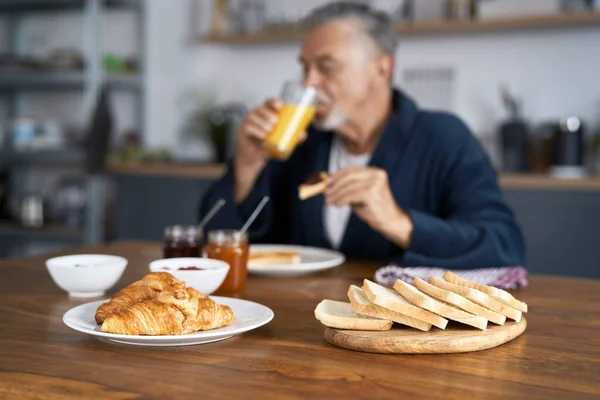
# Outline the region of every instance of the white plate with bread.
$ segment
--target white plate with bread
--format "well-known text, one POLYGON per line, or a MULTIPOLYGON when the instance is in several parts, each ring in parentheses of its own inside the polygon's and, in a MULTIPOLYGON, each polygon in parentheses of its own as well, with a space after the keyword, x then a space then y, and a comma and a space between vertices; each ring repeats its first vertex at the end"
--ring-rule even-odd
POLYGON ((77 331, 119 343, 146 346, 177 346, 202 344, 223 340, 266 324, 273 318, 274 314, 268 307, 245 300, 215 296, 210 298, 166 271, 150 272, 121 290, 109 299, 84 304, 71 309, 64 314, 63 321, 69 327, 77 331))
POLYGON ((304 275, 336 267, 345 262, 345 257, 342 253, 332 250, 305 246, 289 245, 250 245, 250 252, 248 264, 248 272, 257 275, 283 277, 304 275))
POLYGON ((267 307, 260 304, 245 300, 225 297, 213 296, 212 299, 220 304, 230 307, 235 317, 234 323, 221 328, 178 335, 141 335, 115 334, 101 331, 100 326, 96 323, 94 316, 99 306, 107 302, 109 300, 100 300, 78 306, 66 312, 63 318, 63 322, 74 330, 114 342, 123 344, 143 346, 181 346, 205 344, 223 340, 257 328, 270 322, 274 316, 273 311, 267 307))

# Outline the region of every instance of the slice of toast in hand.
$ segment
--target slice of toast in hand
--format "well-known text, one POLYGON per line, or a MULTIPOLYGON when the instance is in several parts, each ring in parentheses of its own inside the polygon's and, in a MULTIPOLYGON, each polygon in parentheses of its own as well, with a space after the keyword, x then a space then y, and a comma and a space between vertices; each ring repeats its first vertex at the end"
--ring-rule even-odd
POLYGON ((359 314, 365 315, 377 318, 388 319, 394 322, 409 326, 424 331, 429 331, 432 325, 428 323, 376 305, 370 302, 364 293, 362 289, 354 285, 351 285, 348 292, 348 296, 352 305, 353 310, 359 314))
POLYGON ((498 288, 476 283, 465 279, 447 270, 444 275, 444 279, 449 282, 463 286, 466 286, 484 292, 497 300, 505 304, 522 312, 527 312, 528 308, 527 304, 516 299, 508 292, 498 288))
POLYGON ((424 293, 417 288, 398 279, 393 286, 393 288, 414 304, 425 309, 449 319, 478 328, 482 330, 486 330, 488 321, 484 318, 471 314, 454 307, 441 302, 424 293))
POLYGON ((395 290, 384 287, 365 278, 362 288, 368 300, 377 305, 385 308, 405 315, 410 317, 424 321, 441 329, 445 329, 449 321, 444 318, 427 310, 414 305, 395 290))
POLYGON ((439 288, 456 293, 472 301, 473 302, 491 310, 497 313, 519 322, 522 315, 521 311, 508 306, 496 300, 487 294, 475 289, 464 286, 457 285, 436 277, 430 277, 429 283, 439 288))
POLYGON ((313 197, 319 194, 324 193, 327 187, 329 176, 325 171, 320 173, 312 176, 303 184, 299 185, 299 199, 304 200, 313 197))
POLYGON ((357 314, 353 309, 351 303, 329 300, 326 299, 320 302, 317 306, 314 311, 316 319, 324 325, 332 328, 341 329, 375 331, 382 331, 391 329, 392 325, 392 320, 381 319, 357 314))
POLYGON ((413 285, 426 294, 436 299, 459 308, 465 311, 488 320, 489 321, 502 326, 506 320, 506 316, 499 314, 479 305, 460 295, 451 291, 437 287, 417 277, 413 280, 413 285))

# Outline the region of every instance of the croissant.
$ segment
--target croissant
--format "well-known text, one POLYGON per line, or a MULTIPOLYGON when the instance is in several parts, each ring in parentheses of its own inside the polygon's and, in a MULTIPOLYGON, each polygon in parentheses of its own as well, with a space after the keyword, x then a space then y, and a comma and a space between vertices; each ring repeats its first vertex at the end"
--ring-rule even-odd
POLYGON ((102 332, 131 335, 178 335, 219 328, 232 324, 234 320, 234 315, 230 307, 216 304, 212 299, 186 287, 184 283, 180 282, 168 286, 153 299, 139 302, 132 305, 119 313, 112 314, 105 319, 101 327, 102 332), (198 298, 195 293, 201 294, 198 298))
POLYGON ((110 301, 99 306, 94 317, 96 321, 100 326, 108 316, 121 311, 138 302, 155 298, 166 286, 176 283, 181 282, 172 275, 166 272, 154 272, 146 275, 141 279, 135 282, 118 292, 110 301))

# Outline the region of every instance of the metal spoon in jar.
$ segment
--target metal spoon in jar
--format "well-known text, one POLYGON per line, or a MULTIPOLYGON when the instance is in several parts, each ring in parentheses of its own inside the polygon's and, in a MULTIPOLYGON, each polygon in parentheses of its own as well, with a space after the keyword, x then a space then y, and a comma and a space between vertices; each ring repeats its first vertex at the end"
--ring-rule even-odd
POLYGON ((209 211, 201 221, 198 225, 198 231, 202 231, 204 227, 216 214, 225 204, 227 202, 223 199, 219 199, 215 204, 209 211))
POLYGON ((245 233, 257 217, 264 207, 269 200, 269 196, 265 196, 250 216, 246 222, 242 227, 240 230, 240 234, 241 234, 245 233))

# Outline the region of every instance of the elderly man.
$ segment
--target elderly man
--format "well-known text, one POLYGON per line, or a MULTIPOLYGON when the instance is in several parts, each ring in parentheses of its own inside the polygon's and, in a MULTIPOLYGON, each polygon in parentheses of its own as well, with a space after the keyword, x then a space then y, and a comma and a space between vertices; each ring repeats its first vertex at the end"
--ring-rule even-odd
POLYGON ((339 249, 348 257, 412 265, 466 268, 524 264, 525 250, 523 237, 511 211, 504 201, 496 180, 495 172, 484 152, 465 124, 452 115, 421 110, 407 95, 391 87, 397 40, 392 22, 387 15, 357 3, 339 2, 315 10, 307 19, 308 31, 303 41, 299 58, 303 73, 304 84, 317 87, 330 101, 318 105, 316 116, 303 142, 286 162, 269 161, 261 144, 276 120, 281 101, 274 98, 250 112, 239 128, 237 150, 226 174, 209 190, 200 207, 204 214, 219 198, 227 199, 227 205, 211 222, 207 228, 239 228, 265 195, 272 199, 250 229, 251 242, 288 243, 339 249), (330 171, 330 180, 325 194, 304 201, 298 200, 298 187, 310 176, 321 171, 330 171))

